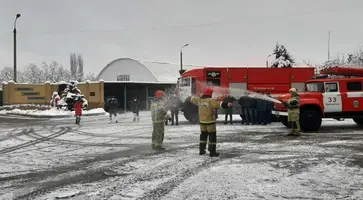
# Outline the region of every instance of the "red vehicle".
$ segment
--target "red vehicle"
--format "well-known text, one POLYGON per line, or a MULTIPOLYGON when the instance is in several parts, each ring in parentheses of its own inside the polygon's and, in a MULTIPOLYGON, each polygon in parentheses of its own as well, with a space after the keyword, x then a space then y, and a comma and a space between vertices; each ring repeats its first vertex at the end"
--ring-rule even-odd
MULTIPOLYGON (((198 116, 197 107, 186 100, 193 95, 198 95, 198 97, 205 86, 213 87, 217 90, 216 94, 222 97, 228 90, 235 98, 239 98, 245 90, 256 92, 262 92, 266 93, 269 92, 271 96, 276 97, 285 93, 292 87, 302 91, 305 85, 305 81, 311 79, 314 75, 314 68, 241 68, 221 68, 208 67, 204 68, 194 69, 184 72, 178 80, 178 94, 181 100, 184 104, 181 109, 183 112, 186 119, 193 123, 198 123, 198 116)), ((240 105, 236 101, 233 106, 235 115, 240 113, 240 105)))
MULTIPOLYGON (((300 119, 301 129, 307 131, 315 131, 319 129, 322 122, 322 118, 332 118, 338 120, 344 118, 352 118, 358 125, 363 125, 363 68, 330 67, 320 71, 320 75, 313 79, 309 80, 305 83, 305 92, 299 93, 300 97, 300 119)), ((275 114, 278 115, 282 123, 286 126, 287 124, 287 114, 286 109, 280 104, 275 104, 275 114)), ((285 94, 279 97, 280 100, 287 100, 291 97, 289 94, 285 94)))

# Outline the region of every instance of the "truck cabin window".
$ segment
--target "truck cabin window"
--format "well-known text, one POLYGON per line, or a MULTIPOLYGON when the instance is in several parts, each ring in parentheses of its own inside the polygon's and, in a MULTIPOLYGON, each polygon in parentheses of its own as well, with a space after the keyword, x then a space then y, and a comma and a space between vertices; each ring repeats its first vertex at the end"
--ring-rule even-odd
POLYGON ((210 86, 220 86, 220 79, 208 79, 207 81, 207 85, 210 86))
POLYGON ((324 92, 324 84, 320 82, 315 82, 317 83, 307 83, 306 86, 306 92, 324 92))
POLYGON ((337 83, 325 83, 325 92, 338 92, 338 88, 337 83))
POLYGON ((183 78, 185 79, 181 79, 180 86, 183 87, 190 86, 190 78, 183 78))

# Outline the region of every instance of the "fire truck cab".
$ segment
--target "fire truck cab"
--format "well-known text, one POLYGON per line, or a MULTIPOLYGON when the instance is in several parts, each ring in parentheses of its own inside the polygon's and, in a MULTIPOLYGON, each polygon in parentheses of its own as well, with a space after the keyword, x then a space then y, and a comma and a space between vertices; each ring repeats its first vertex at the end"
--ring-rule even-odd
MULTIPOLYGON (((315 131, 319 129, 322 122, 322 118, 332 118, 338 120, 344 118, 352 118, 354 122, 360 125, 363 125, 363 69, 358 68, 334 67, 330 67, 320 71, 320 75, 319 75, 305 83, 305 91, 298 93, 300 96, 300 121, 301 129, 305 131, 315 131)), ((287 109, 281 104, 275 104, 276 109, 274 112, 285 126, 287 126, 287 109)), ((290 94, 285 94, 279 97, 279 100, 287 101, 290 97, 290 94)))

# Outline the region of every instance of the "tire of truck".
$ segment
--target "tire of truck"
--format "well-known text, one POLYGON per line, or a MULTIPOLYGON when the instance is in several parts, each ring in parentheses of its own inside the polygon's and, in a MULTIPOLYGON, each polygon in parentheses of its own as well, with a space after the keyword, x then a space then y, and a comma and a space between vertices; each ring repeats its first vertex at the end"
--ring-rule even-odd
POLYGON ((183 112, 184 116, 190 123, 195 124, 199 123, 198 106, 190 102, 190 98, 187 98, 184 103, 183 106, 183 112))
POLYGON ((363 125, 363 117, 354 117, 353 120, 357 125, 363 125))
POLYGON ((317 131, 320 127, 322 122, 322 118, 321 114, 318 110, 314 109, 302 109, 300 115, 300 125, 302 130, 305 131, 317 131))
POLYGON ((285 116, 280 116, 278 117, 280 122, 286 127, 288 127, 288 118, 285 116))

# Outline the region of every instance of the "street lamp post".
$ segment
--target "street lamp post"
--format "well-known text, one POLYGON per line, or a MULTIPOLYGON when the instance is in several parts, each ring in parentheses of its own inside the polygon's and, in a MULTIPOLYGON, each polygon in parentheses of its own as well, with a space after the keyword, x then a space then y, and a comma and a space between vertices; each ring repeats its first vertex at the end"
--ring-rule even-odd
POLYGON ((268 68, 269 63, 268 62, 268 58, 272 56, 274 54, 271 54, 267 56, 266 61, 266 68, 268 68))
POLYGON ((179 74, 181 75, 186 71, 184 70, 183 69, 183 56, 182 49, 190 44, 185 44, 185 45, 181 47, 180 52, 180 67, 179 74))
POLYGON ((16 28, 16 24, 17 20, 21 15, 18 13, 16 16, 14 23, 13 36, 14 42, 13 46, 14 45, 14 72, 13 71, 14 75, 14 80, 12 81, 17 82, 17 57, 16 42, 16 32, 17 34, 16 28))

